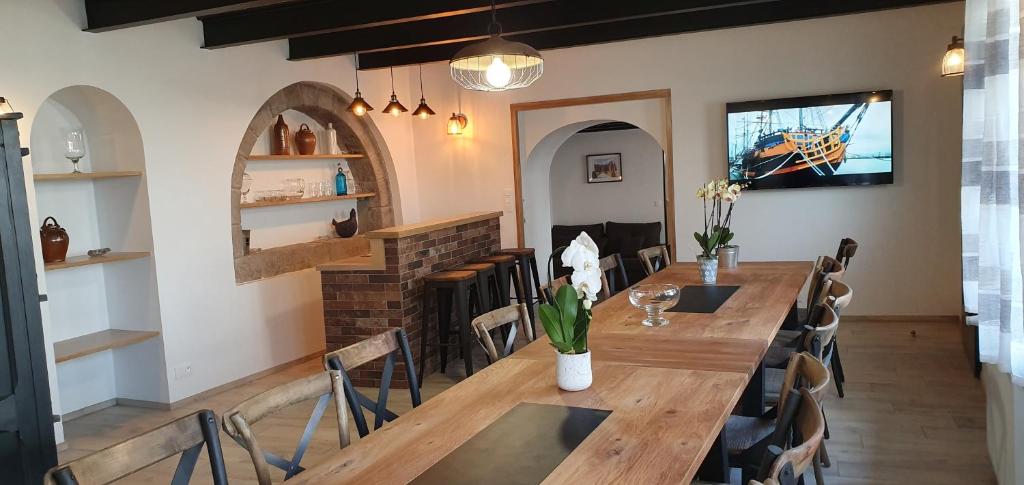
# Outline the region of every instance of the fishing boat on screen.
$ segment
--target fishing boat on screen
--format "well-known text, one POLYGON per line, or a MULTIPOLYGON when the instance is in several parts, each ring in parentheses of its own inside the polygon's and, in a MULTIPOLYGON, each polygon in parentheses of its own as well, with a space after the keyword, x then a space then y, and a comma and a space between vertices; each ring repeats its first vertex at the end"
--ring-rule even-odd
POLYGON ((848 145, 867 110, 869 102, 854 103, 832 126, 824 126, 822 113, 816 108, 797 108, 798 121, 795 127, 786 127, 775 109, 764 111, 744 128, 744 140, 756 137, 740 155, 739 171, 744 179, 753 180, 771 177, 796 178, 835 175, 846 159, 848 145))

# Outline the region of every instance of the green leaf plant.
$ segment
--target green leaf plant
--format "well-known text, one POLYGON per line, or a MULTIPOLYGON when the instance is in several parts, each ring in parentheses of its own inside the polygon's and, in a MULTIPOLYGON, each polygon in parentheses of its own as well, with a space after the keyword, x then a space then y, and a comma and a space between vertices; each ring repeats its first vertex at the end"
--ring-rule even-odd
POLYGON ((578 296, 576 290, 570 285, 564 285, 558 291, 552 303, 541 304, 539 308, 540 319, 552 346, 559 352, 565 354, 581 354, 587 352, 587 336, 591 319, 591 311, 583 306, 583 299, 578 296))

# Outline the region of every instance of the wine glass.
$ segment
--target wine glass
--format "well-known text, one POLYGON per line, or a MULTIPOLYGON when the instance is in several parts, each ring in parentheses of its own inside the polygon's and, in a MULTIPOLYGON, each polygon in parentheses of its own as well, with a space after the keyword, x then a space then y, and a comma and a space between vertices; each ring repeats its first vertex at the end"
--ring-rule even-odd
POLYGON ((669 322, 663 315, 664 311, 675 306, 679 302, 681 290, 677 285, 669 284, 647 284, 635 286, 629 290, 629 300, 634 306, 647 312, 647 318, 642 323, 646 326, 666 326, 669 322))
POLYGON ((242 202, 247 204, 248 200, 247 195, 250 192, 252 184, 252 177, 247 173, 243 173, 242 180, 241 190, 242 198, 242 202))
POLYGON ((69 159, 73 165, 73 173, 81 173, 78 166, 79 160, 85 156, 85 148, 84 135, 81 130, 76 129, 68 132, 65 138, 65 157, 69 159))

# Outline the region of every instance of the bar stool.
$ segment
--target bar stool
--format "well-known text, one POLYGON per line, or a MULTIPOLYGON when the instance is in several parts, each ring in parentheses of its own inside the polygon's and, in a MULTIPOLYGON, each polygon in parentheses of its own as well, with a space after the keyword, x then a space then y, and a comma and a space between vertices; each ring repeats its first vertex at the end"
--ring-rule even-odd
POLYGON ((535 298, 539 300, 541 293, 540 282, 535 255, 535 248, 508 248, 499 250, 500 254, 513 255, 516 259, 516 268, 521 276, 522 295, 517 290, 517 301, 521 303, 526 303, 531 323, 531 328, 536 336, 535 320, 536 322, 534 306, 535 298))
POLYGON ((476 273, 477 277, 478 314, 482 314, 495 309, 500 308, 499 302, 501 301, 498 293, 500 290, 497 280, 496 269, 496 265, 492 263, 467 263, 451 269, 454 271, 472 271, 476 273))
POLYGON ((517 300, 521 300, 521 284, 518 273, 514 271, 516 264, 516 260, 515 256, 504 254, 494 254, 473 259, 471 262, 476 263, 491 263, 495 265, 498 284, 499 307, 510 306, 510 290, 509 286, 511 281, 515 289, 517 300))
MULTIPOLYGON (((457 345, 463 358, 467 377, 473 375, 471 327, 471 307, 476 307, 479 301, 477 281, 477 273, 473 271, 441 271, 424 276, 424 309, 426 309, 431 293, 435 294, 437 305, 439 348, 441 371, 445 373, 449 346, 457 345), (459 344, 450 344, 451 318, 453 303, 455 308, 459 335, 459 344)), ((421 349, 419 365, 419 382, 422 383, 426 360, 427 341, 429 337, 429 315, 424 310, 421 340, 421 349)))

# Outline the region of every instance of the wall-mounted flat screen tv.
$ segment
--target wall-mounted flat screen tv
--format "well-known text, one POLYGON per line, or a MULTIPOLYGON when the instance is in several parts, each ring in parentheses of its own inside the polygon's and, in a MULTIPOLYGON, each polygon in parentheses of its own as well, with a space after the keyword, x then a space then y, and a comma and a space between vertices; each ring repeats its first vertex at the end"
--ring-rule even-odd
POLYGON ((727 103, 727 127, 729 178, 731 182, 748 184, 748 189, 791 188, 825 186, 892 184, 893 178, 892 90, 731 103, 727 103))

